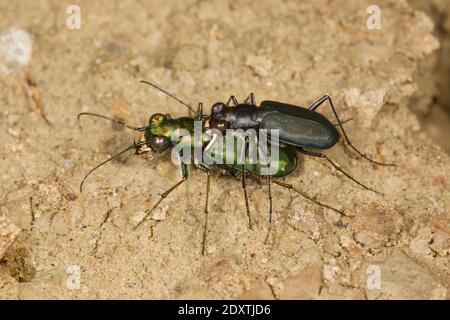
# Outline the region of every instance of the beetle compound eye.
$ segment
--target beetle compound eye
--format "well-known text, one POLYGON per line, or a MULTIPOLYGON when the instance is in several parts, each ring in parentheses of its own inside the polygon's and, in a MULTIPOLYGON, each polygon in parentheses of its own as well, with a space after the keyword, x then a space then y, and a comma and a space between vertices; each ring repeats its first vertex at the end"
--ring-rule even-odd
POLYGON ((157 124, 161 123, 164 119, 165 117, 164 115, 160 113, 155 113, 157 114, 153 114, 150 118, 149 121, 150 125, 154 123, 157 124))
POLYGON ((169 140, 167 137, 163 136, 153 136, 149 138, 150 147, 155 151, 160 151, 165 149, 169 144, 169 140))
POLYGON ((221 102, 217 102, 219 103, 215 103, 212 107, 212 113, 219 113, 225 108, 225 104, 221 102))

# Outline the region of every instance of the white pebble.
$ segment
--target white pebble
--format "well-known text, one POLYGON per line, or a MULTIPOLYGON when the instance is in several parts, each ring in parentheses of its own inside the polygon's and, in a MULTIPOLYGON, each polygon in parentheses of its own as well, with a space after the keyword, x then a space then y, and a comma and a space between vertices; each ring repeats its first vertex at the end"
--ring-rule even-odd
POLYGON ((8 131, 9 134, 15 137, 18 137, 20 133, 20 130, 16 128, 9 128, 8 131))
POLYGON ((161 207, 157 207, 154 211, 152 218, 153 220, 157 220, 160 221, 165 219, 166 217, 166 209, 161 207))
POLYGON ((12 144, 11 149, 13 152, 22 151, 24 150, 24 146, 23 144, 19 144, 17 145, 13 145, 12 144))
POLYGON ((15 27, 10 27, 0 32, 0 55, 2 59, 6 66, 0 64, 0 70, 8 73, 25 65, 30 61, 32 54, 32 41, 31 37, 28 32, 22 29, 15 27))
POLYGON ((73 169, 74 164, 72 163, 74 162, 69 159, 65 159, 63 162, 63 166, 64 170, 69 171, 72 169, 73 169))

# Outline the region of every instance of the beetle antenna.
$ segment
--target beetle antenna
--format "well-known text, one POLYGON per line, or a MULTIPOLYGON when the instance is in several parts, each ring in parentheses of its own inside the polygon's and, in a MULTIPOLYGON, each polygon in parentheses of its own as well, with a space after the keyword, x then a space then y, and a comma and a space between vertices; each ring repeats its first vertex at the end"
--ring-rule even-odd
POLYGON ((143 142, 135 143, 132 145, 115 154, 106 160, 102 162, 90 170, 85 176, 80 184, 80 193, 82 193, 83 185, 88 176, 97 169, 107 163, 117 158, 128 151, 134 148, 134 149, 148 142, 144 141, 143 142))
POLYGON ((124 127, 134 130, 138 131, 142 131, 146 129, 146 127, 138 127, 132 126, 128 124, 121 120, 94 113, 86 112, 79 113, 77 118, 80 119, 81 116, 85 115, 97 117, 105 119, 121 125, 124 127))
POLYGON ((149 85, 154 88, 165 94, 175 100, 181 104, 185 106, 191 111, 197 115, 199 115, 200 114, 191 107, 191 106, 180 99, 178 98, 174 95, 161 88, 155 84, 144 80, 141 80, 140 83, 143 83, 149 85))

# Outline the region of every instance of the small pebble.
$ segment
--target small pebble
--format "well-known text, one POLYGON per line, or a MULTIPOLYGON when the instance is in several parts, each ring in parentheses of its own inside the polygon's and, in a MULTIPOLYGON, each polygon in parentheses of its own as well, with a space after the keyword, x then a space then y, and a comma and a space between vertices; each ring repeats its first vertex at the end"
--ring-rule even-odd
POLYGON ((166 208, 159 206, 154 211, 152 218, 154 220, 161 221, 165 219, 166 217, 166 208))
POLYGON ((63 166, 64 170, 69 171, 72 169, 73 169, 74 164, 72 163, 74 162, 68 159, 65 159, 63 163, 63 166))
POLYGON ((32 41, 31 37, 28 32, 22 29, 15 27, 10 27, 0 32, 0 61, 4 61, 4 64, 0 64, 0 71, 8 74, 13 71, 20 69, 24 65, 28 64, 31 58, 32 54, 32 41))
POLYGON ((9 134, 14 137, 18 137, 20 134, 20 129, 14 128, 9 128, 8 131, 9 134))

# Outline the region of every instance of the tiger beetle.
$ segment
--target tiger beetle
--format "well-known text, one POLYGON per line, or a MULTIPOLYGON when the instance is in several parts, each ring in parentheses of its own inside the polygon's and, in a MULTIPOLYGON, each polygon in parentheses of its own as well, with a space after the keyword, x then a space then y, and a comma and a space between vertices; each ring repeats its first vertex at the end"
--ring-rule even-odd
POLYGON ((383 166, 391 166, 395 164, 378 162, 372 159, 360 151, 351 143, 333 104, 331 97, 325 95, 306 108, 270 100, 263 101, 260 106, 256 105, 254 94, 252 92, 243 103, 239 103, 233 94, 226 104, 218 102, 213 105, 208 125, 223 132, 228 128, 235 129, 279 129, 279 142, 291 146, 304 155, 312 156, 326 159, 335 169, 360 186, 375 193, 381 193, 359 182, 323 153, 315 150, 324 150, 333 147, 341 139, 341 135, 334 124, 323 115, 315 111, 326 102, 328 102, 337 121, 337 126, 341 129, 344 140, 359 156, 375 164, 383 166))
MULTIPOLYGON (((265 242, 268 240, 271 228, 272 218, 272 196, 271 187, 272 183, 293 191, 317 205, 333 210, 341 215, 345 215, 343 211, 330 206, 319 201, 290 184, 281 181, 277 179, 289 175, 297 168, 297 151, 307 155, 325 158, 339 171, 365 189, 377 192, 359 182, 344 171, 324 154, 304 148, 323 149, 331 148, 339 141, 340 135, 335 126, 323 115, 314 111, 325 101, 329 101, 345 140, 360 156, 374 163, 381 165, 392 165, 374 161, 362 153, 352 145, 347 136, 330 98, 326 96, 312 104, 308 109, 273 101, 265 101, 257 108, 253 93, 247 98, 243 104, 239 104, 233 95, 226 104, 220 102, 213 105, 212 114, 208 116, 203 114, 203 105, 199 102, 197 111, 191 106, 167 91, 148 81, 139 81, 160 91, 181 104, 194 113, 196 117, 187 117, 173 118, 168 114, 157 113, 150 116, 148 125, 140 127, 132 126, 121 120, 94 113, 86 112, 78 114, 78 119, 84 115, 102 118, 113 122, 140 133, 139 140, 128 147, 115 154, 91 169, 85 176, 80 184, 80 193, 88 176, 100 167, 127 152, 134 149, 136 155, 150 152, 156 155, 161 154, 170 150, 179 143, 188 143, 190 147, 194 147, 194 139, 182 140, 174 139, 174 132, 178 129, 186 129, 193 137, 194 121, 201 121, 203 130, 211 128, 223 131, 228 128, 247 129, 252 128, 279 129, 279 156, 277 170, 268 175, 262 175, 262 168, 267 164, 249 162, 247 157, 243 164, 234 163, 216 164, 193 164, 197 168, 206 173, 206 192, 204 212, 204 222, 201 255, 205 254, 209 209, 208 210, 211 171, 217 170, 228 175, 240 176, 244 196, 249 228, 252 229, 252 221, 250 213, 246 182, 247 176, 268 184, 269 213, 268 230, 265 242)), ((189 168, 187 164, 181 163, 181 170, 182 178, 177 183, 161 194, 159 199, 134 228, 138 228, 160 204, 167 196, 186 181, 189 176, 189 168)), ((202 148, 206 148, 207 142, 201 140, 202 148)))

